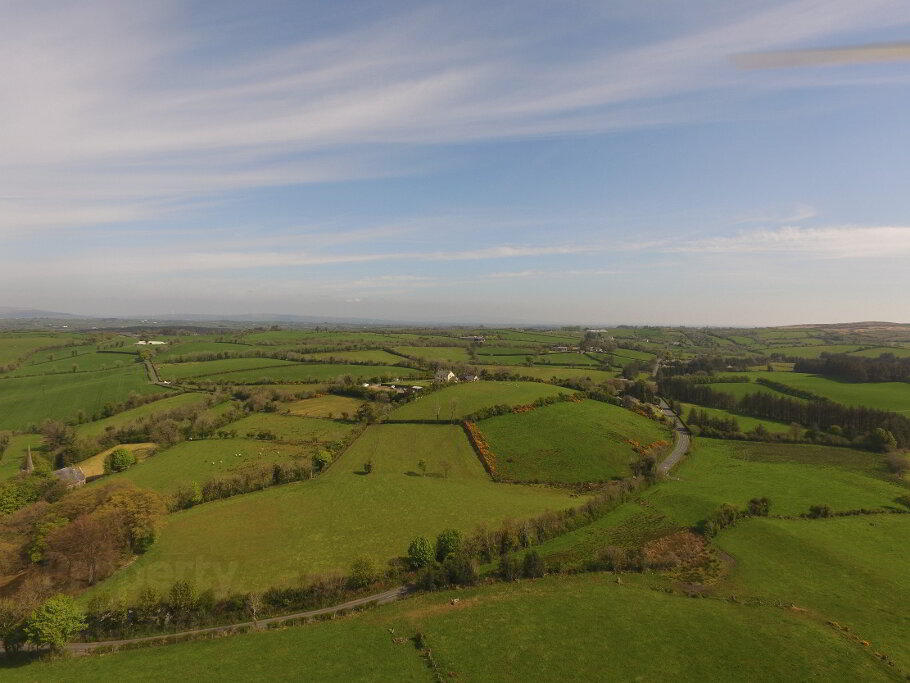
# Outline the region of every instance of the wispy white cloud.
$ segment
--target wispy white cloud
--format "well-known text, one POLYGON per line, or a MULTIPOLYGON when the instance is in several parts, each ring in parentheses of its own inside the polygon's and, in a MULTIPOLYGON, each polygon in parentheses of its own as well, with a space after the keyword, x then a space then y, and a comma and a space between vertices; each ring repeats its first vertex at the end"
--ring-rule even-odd
POLYGON ((678 243, 667 247, 666 251, 689 253, 718 254, 795 254, 825 258, 849 259, 854 258, 890 258, 910 256, 910 226, 846 226, 809 228, 794 226, 743 232, 733 236, 720 236, 678 243))
POLYGON ((733 52, 778 48, 851 30, 891 25, 904 8, 902 0, 804 0, 764 3, 764 9, 744 9, 684 34, 619 49, 609 40, 562 50, 557 57, 542 48, 548 37, 543 29, 516 32, 511 21, 479 4, 468 10, 435 6, 295 43, 247 46, 238 54, 218 34, 217 14, 207 27, 190 28, 181 2, 131 3, 97 0, 76 3, 12 0, 0 6, 0 81, 5 84, 0 119, 0 234, 47 227, 125 222, 183 211, 200 198, 248 188, 375 177, 414 171, 414 162, 407 152, 417 145, 613 130, 674 122, 697 116, 685 96, 738 86, 748 78, 750 87, 774 85, 776 77, 739 74, 725 58, 733 52))

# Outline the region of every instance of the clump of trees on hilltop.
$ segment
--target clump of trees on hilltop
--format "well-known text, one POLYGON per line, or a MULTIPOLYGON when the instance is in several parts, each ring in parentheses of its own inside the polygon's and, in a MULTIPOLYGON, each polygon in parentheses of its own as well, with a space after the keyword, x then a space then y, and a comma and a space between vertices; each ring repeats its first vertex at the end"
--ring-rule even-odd
POLYGON ((794 366, 794 371, 799 372, 816 374, 848 381, 863 382, 910 381, 910 357, 898 358, 892 353, 885 353, 876 358, 871 358, 859 356, 851 356, 840 354, 823 356, 817 359, 799 359, 794 366))

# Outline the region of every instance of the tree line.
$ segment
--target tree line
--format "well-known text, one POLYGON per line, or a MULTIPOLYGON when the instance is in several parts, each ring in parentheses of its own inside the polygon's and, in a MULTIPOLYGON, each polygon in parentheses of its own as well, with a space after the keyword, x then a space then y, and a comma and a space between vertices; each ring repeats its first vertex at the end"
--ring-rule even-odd
POLYGON ((881 432, 885 432, 901 448, 910 446, 910 419, 896 413, 863 407, 846 406, 829 400, 814 400, 808 401, 761 392, 749 393, 738 399, 732 395, 714 389, 684 376, 660 377, 659 390, 661 394, 677 400, 739 413, 750 416, 806 425, 817 430, 828 430, 830 438, 826 441, 837 444, 850 445, 883 450, 881 432))
POLYGON ((799 359, 794 366, 794 371, 815 374, 853 382, 871 382, 910 381, 910 357, 902 358, 895 357, 893 353, 885 353, 876 358, 872 358, 840 354, 823 356, 816 359, 799 359))

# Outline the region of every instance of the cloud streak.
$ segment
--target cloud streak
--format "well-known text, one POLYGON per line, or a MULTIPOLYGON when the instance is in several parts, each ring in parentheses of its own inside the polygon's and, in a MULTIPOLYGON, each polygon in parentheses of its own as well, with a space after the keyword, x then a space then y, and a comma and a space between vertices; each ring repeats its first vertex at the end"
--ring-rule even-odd
POLYGON ((781 47, 850 29, 873 28, 890 21, 903 4, 898 0, 804 0, 775 3, 681 35, 618 48, 610 40, 571 48, 571 31, 557 57, 545 49, 547 36, 539 27, 515 32, 513 22, 479 4, 455 9, 425 8, 297 42, 246 46, 245 52, 233 56, 213 12, 212 29, 188 28, 183 2, 137 4, 98 0, 75 3, 12 0, 0 8, 0 79, 4 84, 4 105, 0 113, 0 233, 166 217, 190 210, 194 201, 244 189, 378 177, 414 172, 413 146, 617 130, 670 123, 699 116, 686 97, 741 85, 744 77, 724 61, 729 52, 781 47), (208 50, 223 57, 201 60, 191 55, 208 50))
POLYGON ((745 232, 732 236, 722 236, 690 241, 666 248, 669 252, 711 254, 795 254, 820 258, 849 259, 874 258, 897 258, 910 256, 910 226, 847 226, 810 228, 789 226, 776 229, 745 232))

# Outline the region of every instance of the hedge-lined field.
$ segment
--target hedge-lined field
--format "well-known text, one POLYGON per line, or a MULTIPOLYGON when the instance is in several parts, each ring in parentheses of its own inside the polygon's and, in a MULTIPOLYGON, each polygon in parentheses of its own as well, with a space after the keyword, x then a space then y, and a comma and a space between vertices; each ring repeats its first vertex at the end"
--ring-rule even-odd
POLYGON ((352 417, 365 402, 359 399, 329 394, 286 404, 282 407, 289 409, 291 415, 316 418, 332 418, 337 419, 342 417, 344 412, 352 417))
POLYGON ((118 413, 108 418, 82 424, 76 427, 77 434, 84 437, 102 436, 109 427, 117 428, 153 415, 160 415, 181 408, 199 406, 207 399, 207 394, 199 393, 183 393, 165 398, 131 409, 118 413))
POLYGON ((644 497, 655 507, 681 525, 692 526, 706 517, 724 503, 737 504, 742 510, 750 498, 766 496, 772 500, 772 514, 797 515, 808 512, 811 505, 828 504, 836 511, 894 506, 896 497, 908 491, 904 488, 870 475, 875 454, 839 448, 792 444, 782 449, 791 452, 791 461, 764 461, 764 450, 781 449, 780 445, 758 444, 698 438, 696 449, 675 471, 680 480, 662 483, 647 492, 644 497), (832 451, 835 458, 850 458, 858 463, 851 468, 825 462, 826 451, 832 451), (864 472, 857 468, 861 465, 869 469, 864 472))
POLYGON ((894 681, 894 674, 868 651, 811 616, 770 606, 746 606, 728 601, 692 599, 618 583, 611 574, 556 577, 423 595, 350 617, 305 626, 105 655, 46 662, 3 671, 4 681, 17 682, 118 680, 126 683, 173 678, 215 683, 226 679, 285 681, 313 680, 326 681, 426 681, 431 677, 425 660, 410 639, 420 631, 445 677, 463 681, 570 680, 697 680, 752 681, 759 670, 762 681, 833 680, 894 681))
POLYGON ((244 437, 251 432, 268 432, 275 435, 279 441, 302 443, 315 439, 322 442, 337 441, 343 439, 354 429, 352 424, 332 420, 273 413, 256 413, 224 426, 223 431, 236 431, 238 437, 244 437))
POLYGON ((144 459, 124 472, 113 474, 97 481, 99 485, 124 479, 133 482, 136 486, 171 495, 182 486, 188 486, 194 483, 201 485, 208 480, 240 472, 246 467, 292 461, 296 456, 306 457, 305 464, 309 465, 309 456, 313 449, 300 445, 278 444, 271 442, 239 438, 184 441, 144 459))
POLYGON ((481 409, 501 404, 514 405, 528 404, 540 398, 572 393, 569 389, 536 382, 494 382, 481 381, 459 383, 417 398, 393 411, 390 418, 394 420, 437 420, 437 406, 439 420, 457 419, 481 409))
POLYGON ((264 379, 280 382, 285 381, 310 382, 325 382, 347 377, 353 378, 358 381, 373 378, 379 378, 385 380, 402 379, 424 375, 423 371, 392 366, 353 365, 318 363, 285 363, 267 367, 214 374, 208 374, 198 378, 204 381, 219 381, 243 383, 257 383, 264 379))
POLYGON ((863 406, 876 409, 899 412, 910 412, 910 383, 902 382, 857 383, 853 382, 845 382, 811 374, 791 372, 750 372, 748 373, 735 373, 749 375, 753 380, 760 377, 787 385, 796 389, 809 391, 839 403, 851 406, 863 406))
POLYGON ((108 403, 119 403, 125 401, 133 391, 140 394, 163 393, 168 391, 158 386, 149 384, 144 366, 135 364, 123 368, 86 373, 79 373, 0 379, 0 429, 22 429, 31 423, 39 424, 46 419, 67 420, 74 419, 81 409, 89 417, 108 403))
POLYGON ((630 475, 629 462, 637 457, 628 439, 645 445, 662 440, 673 443, 667 428, 654 421, 617 406, 589 400, 578 403, 566 402, 543 407, 526 413, 502 415, 481 421, 478 426, 495 456, 497 472, 507 479, 523 481, 546 481, 566 483, 591 482, 630 475))
MULTIPOLYGON (((406 552, 409 542, 417 535, 433 536, 449 526, 469 532, 477 523, 499 524, 504 518, 526 518, 543 512, 576 506, 584 500, 551 488, 492 483, 483 470, 460 427, 451 425, 382 425, 369 427, 348 451, 323 474, 313 480, 285 485, 202 505, 170 515, 155 544, 135 562, 92 590, 135 593, 150 582, 166 590, 179 567, 188 567, 200 588, 210 587, 221 593, 296 584, 301 577, 331 571, 346 571, 356 557, 367 554, 381 563, 406 552), (363 474, 364 461, 373 460, 374 473, 363 474), (450 462, 449 477, 444 477, 443 460, 450 462), (427 475, 420 471, 418 461, 427 461, 427 475)), ((230 460, 230 453, 206 461, 192 477, 220 471, 209 461, 230 460)), ((144 485, 170 486, 173 479, 162 467, 160 478, 144 485)), ((138 473, 162 453, 129 471, 138 473)), ((219 440, 199 443, 216 448, 219 440)), ((193 444, 181 444, 174 449, 192 449, 193 444)))

